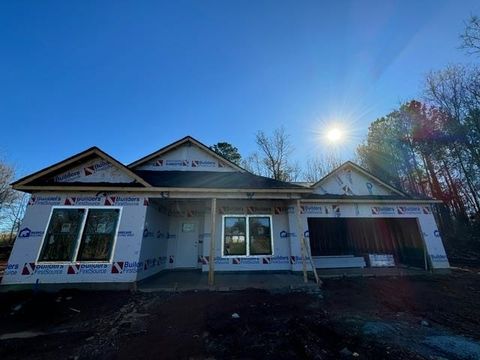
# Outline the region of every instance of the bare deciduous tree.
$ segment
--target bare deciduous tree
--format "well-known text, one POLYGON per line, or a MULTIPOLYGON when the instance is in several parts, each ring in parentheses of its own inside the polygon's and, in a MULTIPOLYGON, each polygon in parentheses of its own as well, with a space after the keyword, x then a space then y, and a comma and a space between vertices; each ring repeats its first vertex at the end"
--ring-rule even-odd
POLYGON ((248 171, 257 175, 264 176, 268 176, 268 175, 259 155, 256 151, 255 153, 253 153, 247 157, 242 159, 241 164, 242 167, 248 171))
POLYGON ((307 182, 315 183, 336 168, 341 165, 341 161, 337 155, 333 154, 323 155, 310 158, 307 159, 305 168, 302 174, 303 179, 307 182))
POLYGON ((10 185, 14 178, 14 169, 3 161, 0 161, 0 232, 4 232, 7 239, 12 240, 17 232, 24 214, 27 202, 29 197, 28 194, 22 194, 12 189, 10 185))
POLYGON ((256 142, 259 148, 259 152, 248 158, 254 161, 254 165, 249 167, 257 174, 267 176, 280 181, 292 181, 299 176, 299 165, 290 163, 289 158, 294 149, 291 143, 288 135, 283 127, 280 128, 275 130, 271 136, 266 135, 263 131, 258 131, 256 135, 256 142))
POLYGON ((476 16, 471 16, 469 20, 466 23, 465 29, 464 33, 460 36, 462 40, 461 48, 465 49, 469 54, 480 54, 480 18, 476 16))
POLYGON ((12 243, 16 235, 20 229, 21 223, 25 214, 26 209, 27 205, 30 195, 26 193, 17 193, 16 200, 11 203, 5 210, 5 217, 6 225, 10 225, 10 233, 9 238, 12 243))
POLYGON ((15 191, 11 188, 10 184, 13 180, 14 172, 13 168, 2 161, 0 161, 0 214, 3 209, 11 204, 15 200, 17 195, 15 191))
POLYGON ((301 180, 302 172, 302 167, 300 163, 301 162, 296 161, 293 163, 291 163, 289 170, 289 177, 288 181, 294 182, 299 181, 301 180))
POLYGON ((432 72, 426 77, 425 95, 427 100, 449 117, 448 130, 451 135, 454 149, 461 156, 464 152, 470 156, 477 167, 480 167, 480 153, 479 149, 480 141, 480 123, 478 119, 478 112, 480 108, 480 69, 476 67, 460 65, 452 65, 443 70, 432 72))

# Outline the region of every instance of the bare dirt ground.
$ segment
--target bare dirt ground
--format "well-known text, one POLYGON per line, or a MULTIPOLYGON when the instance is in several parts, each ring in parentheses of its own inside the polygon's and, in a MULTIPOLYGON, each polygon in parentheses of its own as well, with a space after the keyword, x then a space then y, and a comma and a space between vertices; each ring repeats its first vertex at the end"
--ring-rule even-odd
POLYGON ((289 359, 293 358, 326 359, 350 358, 361 359, 480 359, 480 268, 456 269, 449 275, 430 275, 415 277, 351 278, 326 280, 321 293, 286 292, 268 292, 254 289, 236 292, 140 293, 120 292, 87 292, 71 291, 53 294, 11 293, 0 294, 0 359, 95 359, 202 359, 206 358, 225 359, 289 359))

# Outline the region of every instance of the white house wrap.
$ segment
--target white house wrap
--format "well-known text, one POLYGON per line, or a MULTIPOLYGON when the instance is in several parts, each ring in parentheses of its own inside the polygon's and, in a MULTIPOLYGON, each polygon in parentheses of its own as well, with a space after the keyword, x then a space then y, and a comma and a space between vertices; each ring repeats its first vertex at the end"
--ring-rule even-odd
POLYGON ((282 182, 254 175, 218 155, 192 137, 186 137, 129 165, 125 166, 96 147, 90 149, 15 182, 13 188, 32 194, 1 284, 96 283, 120 283, 128 285, 162 271, 181 268, 203 271, 254 271, 266 270, 302 271, 301 239, 307 239, 307 257, 311 256, 316 268, 334 268, 380 266, 403 266, 436 269, 448 269, 449 265, 431 207, 438 201, 428 198, 414 198, 403 193, 351 162, 347 162, 315 184, 308 186, 282 182), (212 224, 215 224, 215 246, 210 250, 212 224), (212 199, 216 199, 215 219, 212 219, 212 199))

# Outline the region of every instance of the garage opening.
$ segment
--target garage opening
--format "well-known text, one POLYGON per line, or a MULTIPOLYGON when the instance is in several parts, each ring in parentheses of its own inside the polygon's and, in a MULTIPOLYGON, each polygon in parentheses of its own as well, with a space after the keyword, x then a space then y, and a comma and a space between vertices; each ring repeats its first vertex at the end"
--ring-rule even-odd
POLYGON ((395 265, 404 265, 412 267, 424 268, 425 264, 424 251, 424 245, 419 230, 417 220, 413 218, 308 218, 309 237, 312 256, 339 256, 350 255, 364 257, 368 264, 369 256, 376 254, 382 254, 393 255, 395 265))

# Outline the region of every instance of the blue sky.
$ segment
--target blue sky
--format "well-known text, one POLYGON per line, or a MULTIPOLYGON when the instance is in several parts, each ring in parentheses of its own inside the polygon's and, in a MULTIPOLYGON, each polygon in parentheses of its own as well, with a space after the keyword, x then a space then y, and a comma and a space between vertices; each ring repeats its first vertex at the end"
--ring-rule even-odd
POLYGON ((440 69, 450 63, 475 61, 458 49, 465 20, 472 14, 480 14, 480 1, 459 1, 215 1, 0 1, 0 156, 16 166, 18 177, 33 172, 94 145, 98 146, 126 164, 188 134, 209 145, 221 141, 233 143, 245 156, 255 150, 254 138, 257 130, 270 131, 283 125, 296 148, 294 159, 302 161, 310 155, 330 150, 320 136, 330 122, 341 121, 349 131, 349 140, 342 148, 343 158, 353 158, 356 145, 366 136, 369 123, 392 110, 402 101, 421 96, 422 78, 430 69, 440 69))

